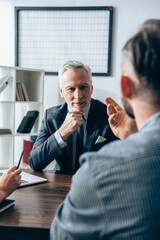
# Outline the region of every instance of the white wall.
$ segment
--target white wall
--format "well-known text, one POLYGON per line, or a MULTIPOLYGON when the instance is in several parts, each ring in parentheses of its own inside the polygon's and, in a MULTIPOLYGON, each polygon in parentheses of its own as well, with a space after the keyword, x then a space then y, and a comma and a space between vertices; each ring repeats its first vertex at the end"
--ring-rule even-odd
MULTIPOLYGON (((112 52, 112 76, 108 77, 94 77, 93 82, 94 90, 93 97, 99 99, 103 101, 106 96, 112 96, 115 100, 119 101, 120 93, 119 87, 120 69, 121 53, 121 49, 128 38, 135 33, 141 24, 146 20, 150 18, 160 18, 160 0, 131 0, 133 1, 125 0, 38 0, 6 0, 4 1, 0 0, 0 65, 14 66, 14 22, 14 6, 112 6, 115 8, 113 25, 114 27, 113 35, 112 52)), ((58 85, 58 81, 57 77, 45 77, 45 100, 44 104, 45 108, 55 105, 59 104, 61 101, 59 97, 58 91, 59 91, 58 85)))

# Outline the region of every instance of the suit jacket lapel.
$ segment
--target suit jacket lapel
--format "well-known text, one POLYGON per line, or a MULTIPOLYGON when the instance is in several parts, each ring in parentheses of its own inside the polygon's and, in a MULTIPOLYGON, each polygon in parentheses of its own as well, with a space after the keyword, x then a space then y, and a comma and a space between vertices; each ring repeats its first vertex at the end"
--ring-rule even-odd
MULTIPOLYGON (((65 119, 68 112, 67 104, 65 102, 61 107, 59 111, 61 112, 59 112, 58 123, 58 130, 59 128, 63 123, 65 119)), ((67 150, 66 148, 68 155, 68 159, 69 157, 71 162, 72 158, 72 135, 70 135, 66 141, 67 143, 67 150)))
POLYGON ((68 104, 64 103, 59 110, 58 119, 57 123, 58 127, 58 130, 64 121, 68 112, 67 105, 68 104))

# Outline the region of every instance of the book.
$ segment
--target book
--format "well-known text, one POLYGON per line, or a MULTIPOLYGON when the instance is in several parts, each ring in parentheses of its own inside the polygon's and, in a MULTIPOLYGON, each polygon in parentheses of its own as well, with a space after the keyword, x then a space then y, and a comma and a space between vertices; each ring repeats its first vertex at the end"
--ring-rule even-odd
POLYGON ((17 130, 18 133, 29 133, 30 131, 29 132, 30 128, 30 124, 32 120, 32 117, 28 116, 24 116, 17 130))
POLYGON ((28 96, 24 83, 21 83, 22 90, 24 98, 25 101, 29 101, 29 97, 28 96))
POLYGON ((0 213, 11 207, 13 207, 15 204, 15 200, 10 199, 7 199, 3 200, 0 204, 0 213))
POLYGON ((37 138, 37 136, 33 135, 35 136, 30 136, 30 140, 34 141, 35 142, 37 138))
POLYGON ((11 134, 11 130, 7 128, 0 128, 0 134, 11 134))
POLYGON ((17 83, 16 87, 17 85, 17 88, 20 99, 20 101, 24 101, 24 99, 22 89, 21 83, 17 83))
POLYGON ((26 115, 27 116, 24 116, 17 130, 18 133, 30 133, 33 126, 36 120, 39 113, 39 112, 34 110, 32 111, 28 111, 26 115))
POLYGON ((21 101, 21 99, 19 95, 18 88, 17 90, 17 85, 16 87, 16 101, 21 101))
POLYGON ((28 131, 30 132, 38 116, 39 112, 34 110, 32 111, 28 111, 27 113, 27 117, 31 117, 32 119, 30 123, 30 125, 28 131))
POLYGON ((30 140, 23 140, 23 162, 27 164, 30 164, 28 162, 28 158, 34 144, 34 141, 30 140))
POLYGON ((23 82, 17 82, 16 85, 16 93, 17 101, 29 101, 29 97, 24 84, 23 82))

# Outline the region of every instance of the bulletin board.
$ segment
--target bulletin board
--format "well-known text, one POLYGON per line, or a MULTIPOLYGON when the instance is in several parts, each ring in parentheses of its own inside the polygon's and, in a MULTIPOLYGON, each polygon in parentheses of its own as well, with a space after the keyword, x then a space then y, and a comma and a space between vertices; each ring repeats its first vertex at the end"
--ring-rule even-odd
POLYGON ((107 76, 111 74, 111 61, 112 29, 113 7, 15 7, 15 50, 16 48, 15 57, 15 65, 20 67, 44 69, 47 76, 48 75, 57 75, 60 66, 69 60, 78 60, 90 66, 93 76, 107 76))

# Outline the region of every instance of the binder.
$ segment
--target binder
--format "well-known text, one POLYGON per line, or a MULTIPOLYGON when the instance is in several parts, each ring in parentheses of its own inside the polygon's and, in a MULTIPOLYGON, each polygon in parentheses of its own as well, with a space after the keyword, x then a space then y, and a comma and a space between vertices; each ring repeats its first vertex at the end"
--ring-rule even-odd
POLYGON ((39 113, 38 111, 28 111, 26 115, 27 116, 24 116, 17 130, 18 133, 30 133, 33 126, 36 120, 39 113))
POLYGON ((32 117, 31 118, 30 124, 28 129, 28 133, 30 133, 33 126, 38 116, 39 112, 37 111, 28 111, 27 113, 27 117, 30 117, 28 118, 32 117))
POLYGON ((31 140, 23 140, 23 162, 27 164, 30 164, 28 162, 28 158, 33 146, 35 142, 31 140))

